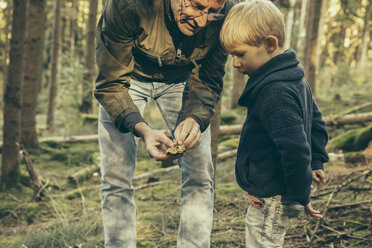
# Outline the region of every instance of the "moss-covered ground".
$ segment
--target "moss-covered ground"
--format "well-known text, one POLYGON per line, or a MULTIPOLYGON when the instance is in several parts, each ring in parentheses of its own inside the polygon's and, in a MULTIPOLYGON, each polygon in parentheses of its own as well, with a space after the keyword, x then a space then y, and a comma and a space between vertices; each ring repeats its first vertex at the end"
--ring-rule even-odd
MULTIPOLYGON (((47 196, 41 201, 33 201, 33 192, 29 185, 28 175, 24 164, 20 165, 22 173, 21 179, 22 185, 17 189, 0 192, 0 248, 36 247, 103 247, 103 233, 100 212, 100 173, 91 173, 86 180, 78 183, 70 183, 67 177, 83 169, 99 165, 98 145, 94 143, 61 144, 53 142, 39 144, 40 148, 29 152, 35 169, 46 188, 47 196)), ((303 215, 299 219, 293 220, 287 234, 284 247, 370 247, 372 240, 372 208, 371 204, 372 178, 371 174, 361 174, 372 169, 371 161, 366 161, 354 165, 340 161, 330 162, 326 167, 328 180, 326 185, 313 185, 312 201, 315 208, 324 211, 328 209, 325 219, 319 224, 303 215), (326 202, 331 198, 328 206, 326 202)), ((151 182, 156 182, 136 191, 135 197, 137 210, 137 247, 176 247, 176 241, 179 216, 180 170, 176 169, 165 173, 157 173, 133 183, 138 188, 151 182)), ((247 206, 247 195, 240 189, 235 181, 233 158, 217 164, 213 228, 211 238, 211 247, 227 248, 232 247, 244 247, 244 219, 247 206)), ((353 93, 344 89, 339 92, 349 92, 345 95, 329 94, 324 91, 318 91, 321 97, 318 101, 324 116, 334 116, 353 107, 370 101, 370 89, 359 88, 361 93, 353 93)), ((164 165, 149 158, 145 150, 144 145, 141 141, 139 145, 136 175, 158 171, 164 165)), ((234 149, 238 144, 238 136, 222 137, 219 145, 225 150, 234 149)), ((331 140, 351 127, 332 127, 328 129, 331 140)), ((233 123, 240 123, 244 122, 245 110, 241 108, 235 110, 233 123)), ((145 117, 155 119, 159 114, 149 110, 145 117)), ((164 128, 164 123, 156 122, 150 123, 153 128, 164 128)), ((66 135, 76 135, 84 128, 82 127, 66 135)), ((371 112, 372 108, 366 108, 362 112, 371 112)))
MULTIPOLYGON (((68 182, 67 177, 78 170, 96 163, 95 154, 99 151, 96 143, 62 144, 41 144, 40 149, 30 152, 34 167, 44 183, 48 183, 47 191, 48 195, 41 201, 32 201, 33 192, 27 185, 27 174, 22 164, 23 184, 21 188, 0 193, 0 247, 103 247, 103 236, 100 212, 100 199, 99 192, 100 178, 98 174, 94 174, 87 180, 76 185, 68 182)), ((180 171, 176 169, 165 173, 154 174, 152 179, 159 182, 154 186, 137 190, 135 196, 137 208, 137 231, 138 247, 175 247, 179 217, 179 199, 180 171)), ((234 158, 218 164, 217 169, 213 229, 211 239, 211 247, 244 247, 244 219, 247 206, 247 196, 238 186, 235 181, 234 170, 234 158)), ((371 239, 371 226, 370 209, 362 205, 345 211, 329 210, 328 215, 323 223, 337 230, 349 233, 357 238, 353 239, 346 236, 325 234, 324 229, 312 243, 306 242, 306 237, 315 227, 315 222, 303 216, 293 222, 288 232, 285 247, 323 247, 331 243, 340 244, 341 240, 346 244, 352 245, 358 243, 358 247, 369 247, 364 241, 358 238, 371 239), (309 231, 305 235, 304 228, 309 231)), ((341 163, 337 163, 327 166, 327 173, 329 177, 327 186, 314 186, 313 190, 315 195, 333 188, 342 183, 343 179, 352 172, 359 170, 371 169, 371 166, 365 165, 351 168, 341 163)), ((369 184, 369 189, 365 189, 360 194, 346 189, 335 196, 331 206, 338 205, 342 203, 366 201, 367 193, 371 193, 371 176, 359 180, 364 180, 364 188, 369 184)), ((138 155, 140 159, 137 170, 136 175, 161 169, 161 164, 150 159, 145 152, 141 143, 138 155)), ((314 205, 318 209, 322 209, 331 192, 322 196, 313 198, 314 205)), ((136 187, 147 184, 148 177, 134 183, 136 187)), ((358 182, 350 187, 361 187, 358 182)))

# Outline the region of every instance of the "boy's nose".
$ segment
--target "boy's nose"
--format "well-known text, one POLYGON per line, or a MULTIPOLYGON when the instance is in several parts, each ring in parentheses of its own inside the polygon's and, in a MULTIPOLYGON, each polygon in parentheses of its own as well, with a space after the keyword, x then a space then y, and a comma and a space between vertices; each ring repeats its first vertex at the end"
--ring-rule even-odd
POLYGON ((240 67, 240 63, 237 57, 236 59, 236 56, 233 56, 233 67, 235 68, 239 68, 240 67))

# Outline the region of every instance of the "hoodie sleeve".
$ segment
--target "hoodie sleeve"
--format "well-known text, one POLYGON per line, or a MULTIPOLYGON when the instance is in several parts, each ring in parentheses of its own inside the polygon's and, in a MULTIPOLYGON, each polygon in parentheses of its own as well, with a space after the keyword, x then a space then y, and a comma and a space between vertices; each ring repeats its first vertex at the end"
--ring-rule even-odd
POLYGON ((144 121, 140 114, 138 109, 133 102, 128 92, 130 82, 130 78, 134 65, 134 61, 131 50, 134 38, 139 34, 139 19, 133 2, 113 0, 108 0, 97 28, 97 37, 96 60, 100 71, 96 81, 95 97, 110 115, 116 126, 121 132, 133 131, 135 124, 139 122, 144 121))
POLYGON ((325 122, 322 118, 321 112, 320 111, 314 99, 313 100, 313 115, 312 128, 311 132, 312 132, 311 138, 312 148, 312 160, 311 164, 312 170, 324 169, 323 167, 323 163, 325 163, 329 161, 328 154, 325 148, 327 144, 328 140, 328 134, 327 134, 325 122))
POLYGON ((295 96, 290 92, 275 90, 275 92, 269 96, 265 97, 264 103, 261 109, 260 118, 263 125, 276 148, 280 156, 283 174, 286 187, 286 191, 282 198, 286 201, 293 202, 298 202, 305 206, 310 200, 310 188, 312 180, 312 173, 310 165, 311 161, 311 153, 310 146, 307 140, 303 124, 302 115, 295 96))
POLYGON ((185 109, 184 119, 187 117, 192 117, 199 122, 202 133, 208 126, 211 118, 214 113, 214 107, 220 98, 223 87, 223 77, 225 72, 224 68, 227 60, 227 52, 223 49, 218 40, 218 45, 213 49, 209 51, 207 57, 201 61, 201 68, 198 70, 194 69, 189 81, 189 96, 186 102, 185 109))

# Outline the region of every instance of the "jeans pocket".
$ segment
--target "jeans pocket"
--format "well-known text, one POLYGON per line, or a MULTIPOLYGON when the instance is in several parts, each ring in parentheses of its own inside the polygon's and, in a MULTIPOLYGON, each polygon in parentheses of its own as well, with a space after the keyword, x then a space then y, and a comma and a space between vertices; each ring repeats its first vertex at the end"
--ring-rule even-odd
POLYGON ((291 203, 287 204, 283 204, 283 214, 287 216, 288 216, 289 219, 293 218, 297 218, 301 213, 304 209, 304 206, 298 203, 291 203))

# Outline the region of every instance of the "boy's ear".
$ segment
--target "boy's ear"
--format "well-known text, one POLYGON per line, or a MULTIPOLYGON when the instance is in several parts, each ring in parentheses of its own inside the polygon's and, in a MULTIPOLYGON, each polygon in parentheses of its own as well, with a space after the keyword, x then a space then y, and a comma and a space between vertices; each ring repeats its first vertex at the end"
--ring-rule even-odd
POLYGON ((265 43, 266 49, 268 52, 269 53, 273 53, 278 47, 278 38, 274 36, 270 35, 265 38, 265 43))

